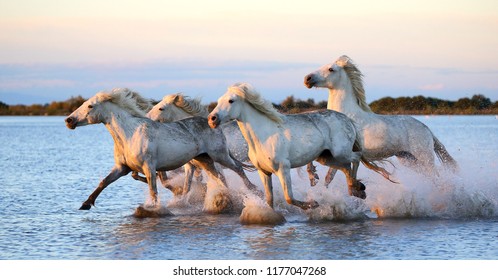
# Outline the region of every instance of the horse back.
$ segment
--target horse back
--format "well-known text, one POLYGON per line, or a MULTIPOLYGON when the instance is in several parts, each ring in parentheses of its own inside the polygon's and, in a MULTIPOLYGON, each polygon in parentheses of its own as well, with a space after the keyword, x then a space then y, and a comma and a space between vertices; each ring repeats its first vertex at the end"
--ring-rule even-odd
POLYGON ((325 150, 329 150, 333 154, 343 150, 351 151, 356 138, 356 130, 352 120, 343 114, 335 111, 327 110, 322 111, 315 111, 297 114, 287 115, 285 116, 284 124, 292 136, 291 143, 294 147, 290 150, 306 150, 316 156, 320 154, 325 150))
POLYGON ((216 153, 219 149, 223 149, 226 145, 226 139, 221 128, 213 129, 208 124, 207 118, 198 116, 195 116, 190 118, 184 119, 177 122, 181 125, 192 134, 200 148, 201 152, 212 152, 216 153))
POLYGON ((339 112, 331 110, 320 110, 316 111, 313 111, 296 114, 287 115, 287 119, 293 122, 300 122, 304 125, 313 125, 319 132, 325 136, 331 137, 333 133, 334 134, 342 134, 351 135, 352 138, 355 138, 356 132, 356 128, 352 120, 345 115, 339 112))

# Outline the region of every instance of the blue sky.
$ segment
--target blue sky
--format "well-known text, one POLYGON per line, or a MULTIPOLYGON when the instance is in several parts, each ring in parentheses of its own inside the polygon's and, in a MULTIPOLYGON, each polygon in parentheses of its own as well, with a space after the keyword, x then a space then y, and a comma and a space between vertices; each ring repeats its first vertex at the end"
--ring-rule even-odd
POLYGON ((498 2, 490 0, 466 1, 329 1, 227 1, 223 0, 201 1, 161 1, 157 0, 129 1, 68 1, 0 0, 0 101, 10 104, 31 104, 65 100, 72 96, 91 97, 98 91, 121 87, 129 87, 150 98, 159 99, 164 95, 175 92, 183 92, 191 96, 202 96, 205 103, 215 101, 231 84, 242 81, 251 83, 270 100, 278 102, 290 95, 303 99, 327 100, 326 90, 307 90, 303 85, 303 77, 323 64, 331 62, 343 54, 350 56, 359 66, 364 75, 367 98, 369 102, 385 96, 408 96, 421 95, 453 100, 479 93, 498 101, 498 2))

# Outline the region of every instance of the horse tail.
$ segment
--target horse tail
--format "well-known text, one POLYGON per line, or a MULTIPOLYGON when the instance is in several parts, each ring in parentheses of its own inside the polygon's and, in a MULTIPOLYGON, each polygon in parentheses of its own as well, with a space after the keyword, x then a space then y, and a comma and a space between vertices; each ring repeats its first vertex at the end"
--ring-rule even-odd
MULTIPOLYGON (((399 182, 395 181, 390 178, 391 173, 389 172, 385 169, 379 166, 375 161, 371 161, 367 159, 362 156, 360 160, 364 165, 366 167, 372 170, 381 175, 386 179, 393 183, 399 184, 399 182)), ((388 160, 381 160, 376 162, 383 162, 381 163, 387 162, 394 166, 394 164, 388 160)))
POLYGON ((257 169, 254 165, 250 164, 248 164, 240 162, 241 165, 244 170, 247 171, 252 172, 257 171, 257 169))
POLYGON ((254 165, 246 163, 244 163, 240 161, 234 156, 230 150, 229 151, 229 155, 236 164, 240 164, 241 167, 242 165, 243 170, 250 172, 258 171, 257 170, 257 169, 254 165))
POLYGON ((441 162, 448 168, 454 172, 457 172, 459 169, 458 164, 456 161, 449 153, 446 149, 444 145, 433 135, 434 145, 434 151, 441 162))

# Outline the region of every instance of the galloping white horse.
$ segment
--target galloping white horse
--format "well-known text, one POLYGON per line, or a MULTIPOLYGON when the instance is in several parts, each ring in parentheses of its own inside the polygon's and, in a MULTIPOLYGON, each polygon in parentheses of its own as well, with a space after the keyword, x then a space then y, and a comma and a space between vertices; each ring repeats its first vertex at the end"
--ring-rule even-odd
POLYGON ((458 167, 456 162, 450 155, 443 145, 434 135, 427 126, 410 116, 398 116, 380 115, 373 113, 366 102, 362 78, 362 74, 349 57, 342 56, 334 62, 323 66, 316 71, 305 76, 304 83, 309 88, 329 88, 328 109, 343 113, 352 119, 358 127, 360 141, 364 155, 368 160, 377 160, 395 156, 404 164, 414 167, 419 172, 436 173, 434 152, 446 167, 456 171, 458 167))
MULTIPOLYGON (((223 153, 211 148, 214 142, 218 141, 216 134, 206 124, 206 119, 197 117, 187 119, 171 123, 161 123, 153 121, 145 117, 145 113, 137 104, 142 98, 137 94, 126 90, 116 89, 108 93, 102 91, 89 99, 65 119, 66 126, 71 129, 85 125, 103 123, 109 131, 114 141, 114 151, 115 165, 109 175, 105 177, 94 191, 82 205, 80 210, 87 210, 91 208, 99 194, 110 184, 132 171, 144 174, 147 180, 152 205, 157 205, 156 171, 164 171, 177 169, 193 159, 207 171, 208 175, 221 185, 226 187, 224 177, 218 173, 214 166, 213 158, 221 163, 220 157, 223 153)), ((227 199, 220 198, 218 208, 219 212, 225 211, 231 202, 227 199)))
MULTIPOLYGON (((277 175, 281 183, 287 203, 306 209, 318 207, 317 201, 303 202, 293 198, 290 169, 305 165, 316 159, 319 163, 337 168, 346 174, 350 194, 365 198, 364 185, 356 179, 351 169, 351 163, 364 162, 360 151, 353 151, 356 140, 356 130, 351 120, 341 113, 330 111, 315 112, 291 115, 282 115, 275 110, 271 103, 261 98, 259 94, 248 84, 240 83, 230 87, 226 93, 218 99, 218 104, 208 117, 209 125, 214 128, 235 118, 249 146, 249 158, 256 167, 265 187, 267 204, 273 208, 273 190, 271 178, 272 173, 277 175)), ((386 172, 372 163, 366 163, 379 172, 386 172)))
MULTIPOLYGON (((196 116, 204 118, 207 126, 207 118, 208 112, 206 108, 202 106, 199 99, 193 99, 186 97, 182 94, 173 94, 166 96, 147 113, 147 117, 155 121, 164 122, 172 122, 196 116)), ((244 168, 254 170, 254 168, 244 164, 237 160, 232 154, 227 145, 228 139, 225 138, 225 134, 221 131, 216 131, 219 140, 213 143, 220 146, 215 149, 221 153, 226 153, 225 158, 231 158, 232 160, 228 160, 224 162, 225 165, 239 175, 243 181, 245 186, 250 190, 256 191, 257 187, 249 180, 244 172, 244 168)), ((186 178, 183 190, 183 193, 186 194, 190 188, 190 186, 195 168, 196 170, 195 162, 186 165, 185 167, 186 178)), ((243 138, 240 144, 241 145, 248 147, 243 138)), ((229 125, 236 125, 236 123, 228 124, 229 125)), ((240 135, 240 130, 236 129, 237 130, 240 135)))
MULTIPOLYGON (((209 113, 206 107, 202 105, 199 98, 193 99, 179 93, 166 96, 147 113, 147 116, 152 119, 161 122, 171 122, 195 116, 207 118, 209 113)), ((247 155, 248 149, 247 144, 240 131, 236 122, 229 122, 220 127, 226 137, 226 141, 231 155, 237 160, 241 162, 250 161, 247 155)))

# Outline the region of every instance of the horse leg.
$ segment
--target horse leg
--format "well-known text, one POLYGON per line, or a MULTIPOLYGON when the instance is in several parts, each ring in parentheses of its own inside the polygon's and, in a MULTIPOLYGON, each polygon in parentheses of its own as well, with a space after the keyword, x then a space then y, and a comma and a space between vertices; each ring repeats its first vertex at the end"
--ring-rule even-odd
POLYGON ((91 209, 91 206, 95 206, 95 201, 99 195, 107 186, 115 181, 119 178, 126 175, 127 174, 131 171, 127 166, 115 166, 109 174, 101 181, 99 185, 82 205, 79 210, 87 210, 91 209))
POLYGON ((196 167, 197 165, 205 170, 209 177, 215 180, 219 184, 217 185, 222 185, 222 189, 213 190, 211 193, 208 188, 206 195, 204 206, 204 211, 213 214, 218 214, 227 212, 233 210, 233 204, 229 195, 226 180, 222 172, 219 172, 216 168, 213 160, 207 155, 203 155, 195 158, 194 160, 196 167))
POLYGON ((243 181, 243 182, 247 189, 248 189, 257 195, 260 196, 262 195, 257 188, 257 186, 252 183, 248 178, 244 171, 242 163, 235 159, 231 157, 228 151, 225 153, 218 154, 214 159, 217 162, 230 169, 236 173, 243 181))
POLYGON ((357 171, 357 167, 355 169, 354 164, 359 164, 357 163, 353 163, 353 168, 349 167, 345 167, 339 168, 346 176, 348 187, 348 189, 349 195, 358 197, 359 198, 364 199, 366 198, 365 185, 358 180, 356 178, 356 171, 353 170, 356 169, 357 171))
POLYGON ((207 155, 197 156, 194 160, 193 164, 200 167, 205 170, 209 177, 214 180, 219 184, 227 188, 227 184, 226 179, 222 172, 219 172, 216 168, 212 159, 212 158, 207 155))
POLYGON ((338 169, 334 168, 329 168, 329 169, 325 178, 325 187, 328 187, 330 183, 331 183, 335 176, 335 173, 336 175, 338 169))
POLYGON ((157 174, 158 177, 162 185, 162 186, 171 191, 174 195, 175 196, 181 195, 183 191, 183 187, 181 186, 174 186, 169 183, 169 179, 167 175, 166 171, 158 171, 157 174))
POLYGON ((316 166, 314 166, 312 162, 311 162, 307 164, 307 170, 311 186, 315 186, 318 182, 319 178, 318 174, 316 172, 316 166))
POLYGON ((203 180, 202 169, 198 168, 195 168, 194 171, 194 177, 195 177, 197 181, 202 182, 203 180))
POLYGON ((143 172, 147 179, 149 187, 149 193, 151 201, 153 207, 157 206, 158 202, 157 191, 157 184, 156 169, 151 167, 149 163, 145 163, 143 166, 143 172))
POLYGON ((263 183, 265 189, 266 201, 269 206, 273 209, 273 189, 271 177, 272 174, 271 173, 267 173, 263 171, 258 169, 258 173, 263 183))
POLYGON ((331 157, 328 158, 327 162, 329 166, 341 170, 345 174, 348 186, 348 191, 350 195, 358 197, 362 199, 366 199, 365 185, 358 180, 357 179, 357 173, 362 154, 361 151, 354 151, 354 147, 353 151, 349 150, 343 150, 339 149, 330 154, 331 157))
POLYGON ((190 188, 192 181, 193 176, 196 169, 196 167, 192 164, 188 163, 184 165, 185 171, 185 176, 183 190, 182 195, 186 195, 190 190, 190 188))
POLYGON ((147 183, 147 179, 146 178, 139 175, 138 172, 134 171, 133 171, 131 175, 133 179, 138 180, 136 181, 140 181, 146 183, 147 183))
POLYGON ((319 206, 317 202, 313 200, 309 202, 305 202, 297 200, 293 198, 291 178, 290 170, 289 166, 282 166, 277 170, 276 174, 278 177, 281 183, 283 190, 285 199, 288 204, 294 205, 299 207, 304 210, 312 209, 317 207, 319 206))

